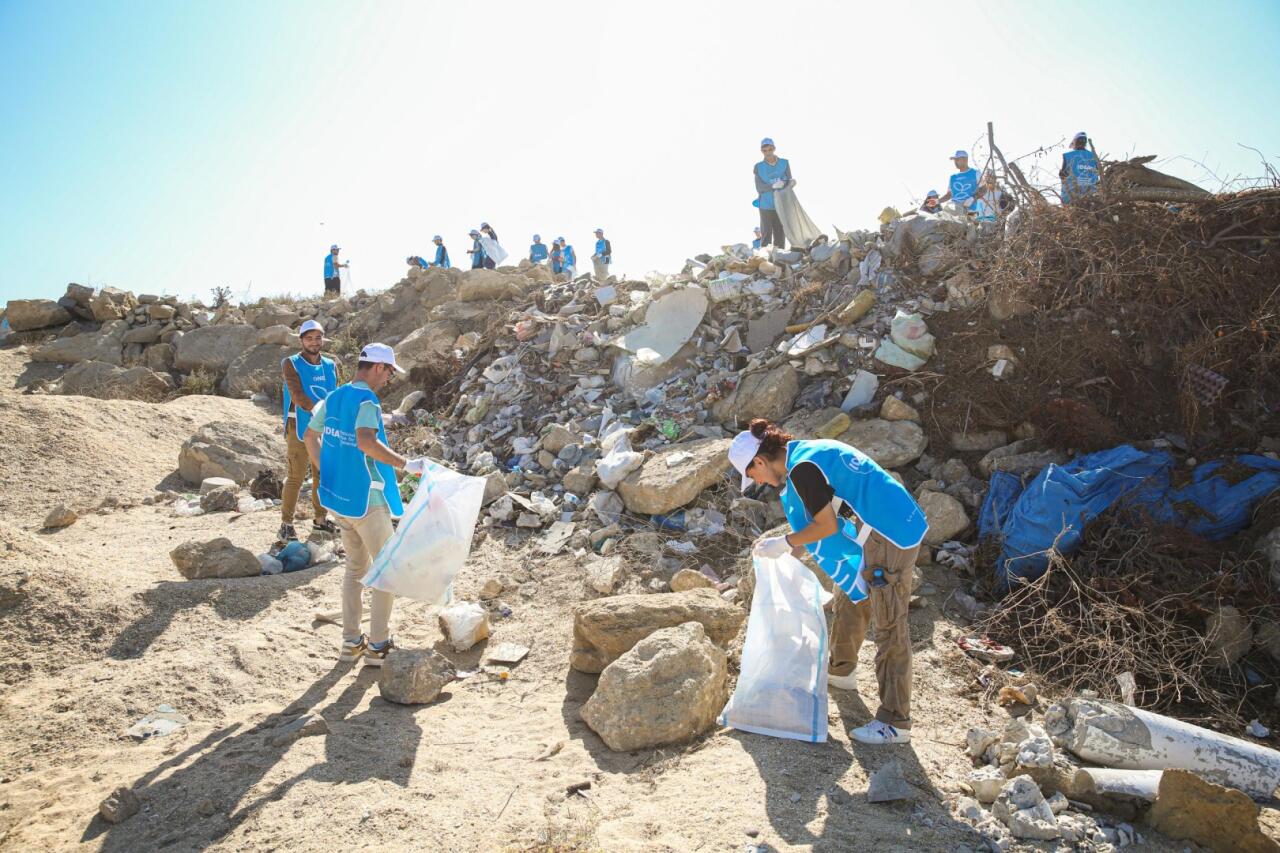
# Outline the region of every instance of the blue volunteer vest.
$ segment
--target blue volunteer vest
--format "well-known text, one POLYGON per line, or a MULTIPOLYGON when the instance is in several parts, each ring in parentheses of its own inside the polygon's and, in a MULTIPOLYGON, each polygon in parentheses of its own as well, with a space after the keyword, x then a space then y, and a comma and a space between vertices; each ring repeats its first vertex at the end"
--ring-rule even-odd
MULTIPOLYGON (((868 597, 866 580, 862 577, 863 545, 872 531, 877 532, 895 546, 904 549, 916 547, 922 542, 928 527, 924 513, 904 487, 872 460, 854 448, 839 441, 822 439, 790 442, 787 449, 787 473, 802 462, 812 462, 823 472, 837 497, 852 509, 862 526, 860 531, 854 520, 837 517, 839 527, 834 535, 804 546, 833 581, 856 603, 868 597)), ((788 480, 780 496, 784 513, 793 531, 800 531, 812 523, 813 518, 788 480)))
MULTIPOLYGON (((785 179, 789 169, 789 163, 786 159, 778 158, 777 162, 772 165, 763 160, 758 162, 755 167, 755 172, 764 183, 771 186, 776 181, 785 179)), ((774 192, 770 189, 759 193, 755 206, 765 210, 775 210, 774 192)))
POLYGON ((965 171, 952 174, 949 179, 949 189, 953 201, 967 207, 972 206, 968 203, 974 198, 978 187, 978 172, 974 167, 965 171))
MULTIPOLYGON (((378 397, 370 390, 345 383, 325 397, 325 416, 320 457, 320 479, 318 494, 321 505, 337 514, 350 518, 363 518, 368 510, 370 487, 380 488, 393 518, 398 518, 404 513, 394 469, 385 463, 374 463, 382 483, 373 485, 365 455, 357 446, 356 419, 361 404, 367 401, 378 403, 378 397)), ((384 443, 388 443, 382 422, 378 426, 378 438, 384 443)))
POLYGON ((547 246, 542 243, 535 243, 530 245, 530 253, 529 260, 533 263, 537 263, 548 258, 548 253, 547 246))
POLYGON ((443 268, 450 268, 451 265, 447 251, 447 249, 442 245, 436 247, 436 251, 434 265, 443 268))
MULTIPOLYGON (((299 353, 284 360, 292 362, 300 380, 304 392, 313 404, 325 399, 337 386, 337 379, 335 361, 321 355, 321 364, 313 365, 299 353)), ((311 412, 298 407, 295 414, 296 426, 296 437, 302 439, 311 418, 311 412)), ((286 430, 288 425, 288 417, 292 401, 288 384, 284 382, 282 400, 283 410, 282 415, 286 430)))
POLYGON ((1068 201, 1071 196, 1080 196, 1090 193, 1095 189, 1099 179, 1098 161, 1094 154, 1090 151, 1082 149, 1072 149, 1064 153, 1064 158, 1068 171, 1068 177, 1063 186, 1064 201, 1068 201))
POLYGON ((562 263, 563 267, 567 267, 576 266, 576 255, 572 246, 565 246, 562 251, 563 257, 562 263))

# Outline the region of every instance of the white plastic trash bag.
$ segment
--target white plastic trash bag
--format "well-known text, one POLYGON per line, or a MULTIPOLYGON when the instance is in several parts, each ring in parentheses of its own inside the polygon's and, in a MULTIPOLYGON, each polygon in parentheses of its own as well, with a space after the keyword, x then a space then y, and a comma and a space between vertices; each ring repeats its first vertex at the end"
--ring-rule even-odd
POLYGON ((609 489, 615 489, 633 471, 640 467, 644 460, 643 454, 631 450, 629 438, 631 430, 622 428, 619 422, 618 429, 610 430, 601 441, 601 447, 606 451, 606 455, 596 463, 596 472, 601 482, 609 489))
POLYGON ((480 237, 479 241, 484 251, 488 257, 494 261, 495 266, 500 266, 509 255, 500 245, 497 241, 487 237, 480 237))
POLYGON ((362 582, 366 586, 435 605, 449 604, 452 582, 467 558, 485 490, 485 479, 463 475, 429 460, 421 484, 392 537, 386 542, 374 559, 362 582))
POLYGON ((721 725, 764 735, 814 742, 827 741, 828 684, 826 619, 822 607, 831 596, 822 587, 816 576, 794 557, 786 555, 778 559, 754 558, 756 583, 741 660, 741 673, 734 691, 718 720, 721 725))

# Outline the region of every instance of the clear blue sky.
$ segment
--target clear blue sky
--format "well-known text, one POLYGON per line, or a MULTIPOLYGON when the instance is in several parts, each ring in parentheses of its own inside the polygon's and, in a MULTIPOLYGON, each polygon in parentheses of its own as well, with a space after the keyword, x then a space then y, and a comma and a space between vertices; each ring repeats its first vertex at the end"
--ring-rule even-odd
MULTIPOLYGON (((330 242, 342 243, 357 287, 384 288, 403 275, 405 255, 428 252, 431 234, 442 233, 456 261, 465 261, 466 231, 486 218, 518 257, 533 234, 568 237, 585 259, 597 224, 608 230, 620 272, 673 271, 687 256, 749 237, 756 218, 750 172, 764 134, 791 160, 801 200, 821 227, 866 228, 885 204, 902 205, 945 183, 952 150, 975 145, 990 118, 1006 155, 1023 154, 1086 129, 1103 155, 1161 154, 1167 170, 1218 188, 1195 160, 1223 178, 1262 174, 1258 158, 1240 142, 1280 156, 1280 2, 955 4, 707 3, 526 3, 269 2, 0 0, 0 270, 0 299, 60 295, 68 281, 205 297, 219 283, 251 296, 321 292, 321 262, 330 242)), ((1054 172, 1060 147, 1041 160, 1054 172)))

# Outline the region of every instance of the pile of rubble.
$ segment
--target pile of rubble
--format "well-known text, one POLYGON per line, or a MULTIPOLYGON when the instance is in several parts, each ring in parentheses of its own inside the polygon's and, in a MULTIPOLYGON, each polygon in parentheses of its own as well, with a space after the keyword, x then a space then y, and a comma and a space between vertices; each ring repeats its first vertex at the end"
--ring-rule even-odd
MULTIPOLYGON (((1046 708, 1042 725, 1031 721, 1032 707, 1020 703, 1024 717, 1011 719, 1002 732, 972 729, 966 735, 968 753, 976 765, 952 805, 958 816, 972 825, 993 849, 1008 849, 1015 839, 1060 840, 1091 850, 1122 848, 1144 841, 1131 822, 1139 818, 1174 837, 1192 839, 1216 849, 1272 849, 1257 827, 1258 808, 1248 797, 1268 798, 1280 779, 1280 752, 1164 717, 1089 697, 1080 697, 1046 708), (1220 821, 1227 803, 1236 815, 1229 828, 1186 820, 1188 809, 1214 814, 1213 823, 1220 821), (1120 819, 1100 817, 1104 812, 1120 819)), ((1037 703, 1033 684, 1018 688, 1019 699, 1037 703)))

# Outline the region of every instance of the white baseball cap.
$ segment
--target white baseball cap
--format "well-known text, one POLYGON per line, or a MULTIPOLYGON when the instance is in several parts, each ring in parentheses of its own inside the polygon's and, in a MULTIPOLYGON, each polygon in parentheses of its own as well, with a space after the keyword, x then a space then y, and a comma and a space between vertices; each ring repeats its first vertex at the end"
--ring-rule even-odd
POLYGON ((298 331, 299 337, 311 331, 319 331, 323 333, 324 329, 322 325, 313 319, 307 319, 301 326, 298 331))
POLYGON ((758 453, 762 440, 753 435, 750 431, 742 431, 732 440, 728 453, 729 460, 742 477, 741 489, 744 491, 754 483, 746 474, 747 469, 758 453))
POLYGON ((407 373, 396 361, 393 349, 388 345, 380 343, 369 343, 361 350, 359 361, 388 364, 400 373, 407 373))

